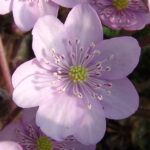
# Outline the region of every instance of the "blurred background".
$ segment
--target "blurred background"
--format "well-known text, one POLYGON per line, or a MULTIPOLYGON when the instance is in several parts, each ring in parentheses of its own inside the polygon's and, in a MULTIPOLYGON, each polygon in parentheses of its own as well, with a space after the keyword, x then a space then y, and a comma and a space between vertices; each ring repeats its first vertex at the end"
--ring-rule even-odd
MULTIPOLYGON (((118 31, 110 29, 106 27, 103 27, 104 31, 104 35, 105 39, 107 39, 118 36, 127 36, 127 35, 135 37, 139 42, 139 43, 142 48, 142 52, 139 64, 132 74, 129 77, 134 84, 140 96, 140 106, 137 112, 131 117, 127 119, 118 121, 111 120, 107 120, 107 131, 104 138, 101 142, 97 144, 97 150, 150 150, 150 24, 142 30, 138 31, 124 31, 122 30, 118 31)), ((9 14, 4 16, 0 16, 0 47, 1 51, 0 51, 2 58, 0 58, 0 128, 2 128, 7 124, 15 119, 21 110, 14 105, 11 100, 12 88, 10 83, 10 79, 11 75, 17 67, 17 66, 26 61, 34 57, 32 50, 32 39, 31 32, 25 33, 21 32, 14 24, 12 14, 9 14)), ((69 9, 61 8, 59 12, 59 18, 63 23, 67 15, 70 10, 69 9)))

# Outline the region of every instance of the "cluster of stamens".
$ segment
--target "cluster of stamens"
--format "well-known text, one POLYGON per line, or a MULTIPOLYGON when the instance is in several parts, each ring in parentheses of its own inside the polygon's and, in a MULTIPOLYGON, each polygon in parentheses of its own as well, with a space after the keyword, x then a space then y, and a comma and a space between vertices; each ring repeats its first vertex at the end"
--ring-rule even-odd
POLYGON ((127 8, 128 8, 129 4, 129 0, 113 0, 113 4, 116 9, 119 10, 123 10, 127 8))
POLYGON ((52 150, 53 148, 53 144, 49 139, 49 138, 45 136, 42 136, 38 138, 36 142, 37 148, 39 150, 52 150))
POLYGON ((81 83, 86 81, 88 76, 88 73, 86 68, 79 66, 71 66, 69 74, 72 81, 75 82, 80 82, 81 83))

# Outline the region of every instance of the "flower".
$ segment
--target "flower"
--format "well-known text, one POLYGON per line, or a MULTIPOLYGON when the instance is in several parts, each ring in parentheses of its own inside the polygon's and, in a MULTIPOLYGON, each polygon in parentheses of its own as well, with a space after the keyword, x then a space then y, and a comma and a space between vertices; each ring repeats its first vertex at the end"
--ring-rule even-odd
POLYGON ((54 2, 66 7, 72 7, 79 3, 86 2, 90 3, 97 12, 103 24, 113 29, 120 30, 120 29, 129 30, 139 30, 145 27, 145 25, 150 23, 150 14, 147 7, 146 6, 143 2, 142 0, 74 0, 74 2, 73 2, 69 0, 53 0, 54 2))
POLYGON ((20 146, 20 145, 14 142, 8 141, 2 141, 4 142, 0 142, 0 150, 5 150, 3 149, 10 150, 23 150, 20 146))
POLYGON ((0 9, 0 14, 6 14, 12 11, 13 12, 14 20, 17 26, 23 31, 28 31, 33 28, 33 27, 35 23, 38 19, 40 17, 46 15, 52 15, 57 16, 58 10, 58 5, 57 5, 50 0, 1 0, 0 9))
POLYGON ((149 11, 150 11, 150 0, 147 0, 147 3, 149 11))
POLYGON ((22 64, 14 73, 12 77, 13 87, 14 85, 13 100, 19 106, 25 108, 39 106, 36 117, 36 123, 46 135, 58 140, 62 140, 69 135, 74 135, 77 140, 84 144, 94 144, 101 140, 104 135, 106 127, 106 118, 115 119, 122 119, 127 117, 134 113, 138 109, 139 98, 133 84, 125 77, 133 71, 139 60, 140 52, 140 48, 136 39, 129 37, 121 37, 103 40, 103 33, 101 23, 94 9, 89 4, 82 4, 74 7, 69 14, 64 24, 59 21, 56 17, 50 16, 43 17, 36 23, 32 33, 33 35, 33 48, 36 58, 22 64))
MULTIPOLYGON (((23 110, 23 116, 21 121, 11 123, 4 128, 0 133, 0 141, 9 141, 18 143, 14 145, 14 149, 6 149, 9 150, 95 150, 96 146, 97 145, 89 145, 91 146, 82 145, 81 143, 77 142, 73 136, 67 137, 64 141, 60 142, 54 140, 48 137, 44 134, 41 131, 35 124, 35 113, 37 109, 35 108, 36 109, 31 108, 33 109, 27 109, 23 110), (16 145, 17 145, 18 149, 16 149, 16 145)), ((9 142, 8 145, 9 147, 9 142)))

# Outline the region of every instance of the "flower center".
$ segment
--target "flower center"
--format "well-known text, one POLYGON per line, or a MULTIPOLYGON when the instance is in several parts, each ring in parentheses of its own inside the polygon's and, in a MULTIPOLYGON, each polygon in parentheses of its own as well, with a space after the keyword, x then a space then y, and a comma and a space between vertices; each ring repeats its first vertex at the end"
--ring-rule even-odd
POLYGON ((88 76, 88 73, 86 68, 79 66, 71 66, 69 74, 71 78, 73 81, 74 82, 81 82, 79 83, 85 82, 88 76))
POLYGON ((45 136, 42 136, 38 138, 36 144, 38 150, 52 150, 53 148, 53 144, 49 139, 49 138, 45 136))
POLYGON ((113 0, 113 4, 116 9, 120 11, 120 10, 124 10, 124 9, 128 8, 129 4, 129 0, 113 0))

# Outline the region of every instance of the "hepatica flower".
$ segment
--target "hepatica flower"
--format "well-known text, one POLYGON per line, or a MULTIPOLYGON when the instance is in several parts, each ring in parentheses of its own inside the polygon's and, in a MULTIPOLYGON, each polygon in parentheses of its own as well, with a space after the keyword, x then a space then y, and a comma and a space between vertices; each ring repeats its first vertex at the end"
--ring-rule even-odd
POLYGON ((76 5, 78 3, 87 2, 91 4, 94 7, 98 14, 103 24, 111 28, 119 30, 119 29, 132 30, 138 30, 144 28, 145 25, 149 23, 150 23, 150 14, 147 7, 145 5, 142 0, 74 0, 74 2, 73 2, 69 0, 52 0, 59 4, 68 7, 72 7, 76 5))
POLYGON ((24 31, 28 31, 33 28, 34 25, 38 18, 45 15, 52 15, 57 16, 58 10, 58 6, 50 0, 0 0, 0 14, 6 14, 12 11, 13 13, 14 20, 16 24, 20 29, 24 31))
POLYGON ((11 123, 7 126, 0 132, 0 150, 5 150, 1 147, 6 148, 6 150, 95 150, 96 146, 97 145, 89 145, 91 146, 82 145, 81 143, 77 142, 73 136, 67 137, 64 141, 60 142, 54 140, 48 137, 44 134, 41 131, 35 124, 35 110, 37 109, 26 109, 22 112, 24 113, 22 121, 14 122, 16 123, 11 123), (2 142, 2 146, 1 144, 2 142))
POLYGON ((14 88, 13 99, 18 106, 25 108, 39 106, 37 113, 36 120, 37 124, 45 134, 57 140, 61 140, 70 135, 74 135, 79 141, 85 144, 93 144, 98 142, 104 135, 106 127, 106 118, 115 119, 122 119, 127 117, 134 113, 137 109, 139 101, 138 95, 133 85, 126 77, 129 74, 133 71, 139 60, 140 52, 140 48, 136 39, 129 37, 120 37, 107 40, 103 40, 103 33, 101 23, 94 9, 88 4, 74 6, 68 16, 64 25, 56 18, 52 16, 45 16, 38 20, 33 30, 33 48, 36 58, 33 59, 21 65, 14 73, 12 79, 14 88))

